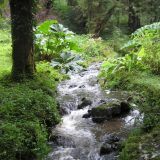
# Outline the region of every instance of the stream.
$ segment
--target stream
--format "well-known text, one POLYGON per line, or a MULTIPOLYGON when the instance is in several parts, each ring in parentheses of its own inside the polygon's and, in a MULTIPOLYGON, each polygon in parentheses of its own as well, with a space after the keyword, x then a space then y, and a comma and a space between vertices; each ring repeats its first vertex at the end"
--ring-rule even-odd
POLYGON ((91 118, 82 118, 84 114, 88 113, 88 110, 99 105, 104 101, 109 102, 116 100, 126 100, 128 96, 126 92, 118 91, 101 90, 97 77, 99 72, 100 64, 98 63, 94 63, 89 67, 79 73, 70 73, 70 79, 65 81, 61 82, 58 87, 58 97, 57 99, 60 105, 60 107, 64 115, 62 119, 62 122, 53 129, 53 133, 56 137, 55 141, 49 143, 52 145, 53 151, 49 155, 49 160, 114 160, 118 159, 118 155, 113 152, 113 153, 104 156, 100 156, 100 149, 103 142, 105 136, 115 133, 120 135, 124 140, 130 129, 133 128, 136 117, 139 116, 139 112, 136 110, 132 111, 127 115, 119 118, 115 118, 111 120, 100 124, 94 123, 91 118), (87 106, 83 109, 77 109, 77 105, 81 104, 83 98, 89 99, 92 103, 91 105, 87 106))

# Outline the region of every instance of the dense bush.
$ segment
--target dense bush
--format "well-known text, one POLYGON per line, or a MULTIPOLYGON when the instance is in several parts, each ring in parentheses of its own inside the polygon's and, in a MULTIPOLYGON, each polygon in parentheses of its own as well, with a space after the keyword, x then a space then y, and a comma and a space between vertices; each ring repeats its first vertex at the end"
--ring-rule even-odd
POLYGON ((30 121, 22 120, 14 123, 5 121, 0 127, 1 136, 0 139, 1 143, 0 144, 0 158, 4 160, 14 160, 19 159, 30 160, 35 158, 40 159, 42 158, 48 153, 49 149, 47 145, 46 144, 47 139, 47 135, 44 127, 40 125, 38 121, 30 121))
POLYGON ((160 23, 156 23, 151 25, 145 26, 139 29, 134 33, 132 35, 132 41, 130 41, 126 44, 124 46, 122 49, 129 53, 127 54, 123 57, 107 61, 102 65, 101 77, 105 77, 109 82, 108 84, 112 87, 116 87, 120 84, 126 83, 125 82, 125 80, 130 77, 128 75, 134 74, 136 72, 145 71, 149 72, 153 72, 155 74, 159 74, 160 72, 160 53, 159 55, 160 48, 160 44, 158 43, 160 38, 160 26, 159 28, 160 23), (115 83, 112 82, 114 81, 115 83), (109 84, 112 83, 111 85, 109 84))
POLYGON ((48 20, 39 25, 36 29, 35 34, 36 37, 35 44, 37 56, 42 60, 46 59, 47 60, 51 60, 51 59, 59 57, 59 54, 66 51, 76 49, 76 45, 75 43, 70 41, 70 39, 73 35, 73 32, 70 31, 61 24, 60 24, 55 20, 48 20))
MULTIPOLYGON (((1 135, 1 145, 0 159, 8 160, 9 159, 19 159, 20 157, 23 159, 30 159, 37 158, 39 159, 45 156, 49 149, 47 144, 48 132, 49 127, 56 125, 60 120, 59 112, 58 112, 56 103, 52 97, 48 95, 40 89, 36 89, 36 85, 32 85, 37 81, 21 84, 17 84, 11 83, 0 86, 0 91, 1 95, 0 100, 0 109, 1 125, 0 129, 1 135)), ((37 87, 41 87, 38 84, 37 87)))

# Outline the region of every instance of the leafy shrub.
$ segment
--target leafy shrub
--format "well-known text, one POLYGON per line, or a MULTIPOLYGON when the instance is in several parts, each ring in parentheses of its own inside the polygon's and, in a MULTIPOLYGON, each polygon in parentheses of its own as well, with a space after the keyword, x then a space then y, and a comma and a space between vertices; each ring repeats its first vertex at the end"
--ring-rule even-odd
POLYGON ((62 70, 61 71, 66 73, 73 70, 76 71, 78 71, 82 69, 82 67, 78 64, 82 62, 83 62, 80 56, 71 52, 67 52, 65 53, 61 53, 59 58, 55 59, 53 59, 55 60, 51 62, 51 64, 54 68, 58 68, 62 70))
POLYGON ((46 143, 47 139, 46 131, 39 124, 39 122, 28 121, 22 120, 24 121, 14 123, 12 122, 6 122, 1 125, 0 128, 1 135, 0 140, 1 141, 0 146, 0 158, 4 160, 6 160, 11 159, 9 160, 23 159, 25 160, 32 159, 36 158, 41 159, 43 158, 45 154, 47 154, 49 149, 46 143))
POLYGON ((90 59, 91 59, 95 58, 97 61, 100 57, 102 59, 103 57, 103 59, 107 57, 108 56, 114 57, 115 53, 111 47, 109 47, 109 44, 105 41, 103 39, 99 38, 96 39, 92 38, 92 35, 76 35, 70 40, 74 42, 78 45, 79 50, 77 50, 82 57, 88 61, 90 59))
POLYGON ((130 41, 121 48, 124 50, 133 51, 136 53, 143 53, 143 61, 144 65, 148 66, 148 67, 152 72, 156 74, 160 74, 160 42, 159 44, 160 38, 160 22, 156 23, 154 23, 150 25, 147 25, 141 28, 136 31, 131 35, 132 39, 131 41, 130 41))
POLYGON ((123 57, 121 57, 116 59, 112 59, 107 61, 102 64, 101 70, 100 77, 102 77, 108 80, 108 82, 107 84, 111 87, 118 87, 118 85, 121 85, 127 81, 128 81, 129 75, 130 75, 137 70, 141 70, 141 71, 146 69, 141 62, 141 59, 137 54, 131 53, 129 54, 128 54, 123 57))
POLYGON ((62 81, 63 80, 67 78, 68 78, 68 76, 64 74, 60 73, 58 69, 54 69, 54 67, 50 63, 45 61, 41 61, 40 63, 39 61, 36 67, 38 74, 36 75, 43 77, 41 76, 45 76, 45 78, 43 79, 44 78, 39 78, 39 82, 40 81, 47 86, 46 82, 47 83, 48 80, 48 84, 49 83, 51 82, 52 84, 47 87, 49 88, 53 88, 51 89, 55 88, 56 82, 62 81), (46 78, 47 76, 49 78, 47 79, 46 78), (45 79, 45 81, 43 80, 45 79))
POLYGON ((51 125, 55 125, 58 121, 59 123, 59 115, 57 110, 56 109, 56 104, 50 96, 46 95, 43 94, 42 90, 32 90, 22 85, 17 85, 16 87, 12 87, 9 89, 7 89, 1 88, 1 93, 3 93, 3 94, 0 98, 0 103, 1 107, 0 112, 1 110, 1 118, 9 120, 13 122, 13 121, 17 121, 17 119, 24 119, 28 120, 39 119, 40 122, 45 125, 49 125, 46 123, 51 123, 51 125), (14 96, 13 94, 14 92, 14 96))
POLYGON ((158 43, 160 39, 160 23, 156 23, 154 24, 148 25, 143 27, 139 29, 134 33, 132 35, 133 40, 124 45, 123 49, 127 49, 128 54, 127 54, 123 57, 108 61, 105 62, 102 66, 101 77, 104 77, 109 80, 109 83, 112 83, 112 87, 116 86, 126 81, 124 79, 123 81, 124 75, 131 75, 131 73, 142 71, 151 71, 156 74, 160 74, 160 53, 159 55, 160 49, 160 44, 158 43))
POLYGON ((72 50, 76 49, 76 44, 70 41, 71 36, 73 36, 73 32, 70 31, 61 24, 60 24, 55 20, 48 20, 44 22, 37 27, 35 33, 36 39, 35 44, 36 48, 36 52, 41 55, 41 59, 45 59, 50 60, 54 57, 59 57, 59 53, 60 53, 63 51, 72 50))
POLYGON ((0 159, 9 159, 13 160, 17 158, 17 156, 21 157, 25 157, 29 159, 32 157, 31 159, 45 156, 48 150, 47 139, 47 130, 51 127, 57 124, 60 120, 59 112, 58 112, 56 103, 52 97, 44 93, 41 89, 34 88, 27 86, 34 83, 30 83, 18 84, 11 83, 4 86, 0 86, 1 97, 0 98, 0 110, 1 124, 3 124, 0 131, 2 134, 1 140, 3 147, 1 147, 0 159))

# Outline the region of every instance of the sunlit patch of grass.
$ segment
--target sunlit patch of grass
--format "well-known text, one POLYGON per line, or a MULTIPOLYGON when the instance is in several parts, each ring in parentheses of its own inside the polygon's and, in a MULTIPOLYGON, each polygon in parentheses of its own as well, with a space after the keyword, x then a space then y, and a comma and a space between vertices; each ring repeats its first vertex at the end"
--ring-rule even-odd
POLYGON ((0 39, 0 77, 3 73, 10 72, 11 68, 11 43, 10 32, 7 30, 0 30, 0 36, 1 34, 0 39))

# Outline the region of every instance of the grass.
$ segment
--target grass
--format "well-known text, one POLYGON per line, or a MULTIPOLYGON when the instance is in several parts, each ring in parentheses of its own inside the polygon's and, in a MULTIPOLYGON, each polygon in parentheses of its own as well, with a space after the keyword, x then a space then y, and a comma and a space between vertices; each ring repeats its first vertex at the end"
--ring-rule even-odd
POLYGON ((0 36, 1 34, 0 39, 0 76, 2 76, 2 74, 7 72, 8 73, 10 72, 11 68, 11 43, 10 34, 9 30, 0 30, 0 36))

